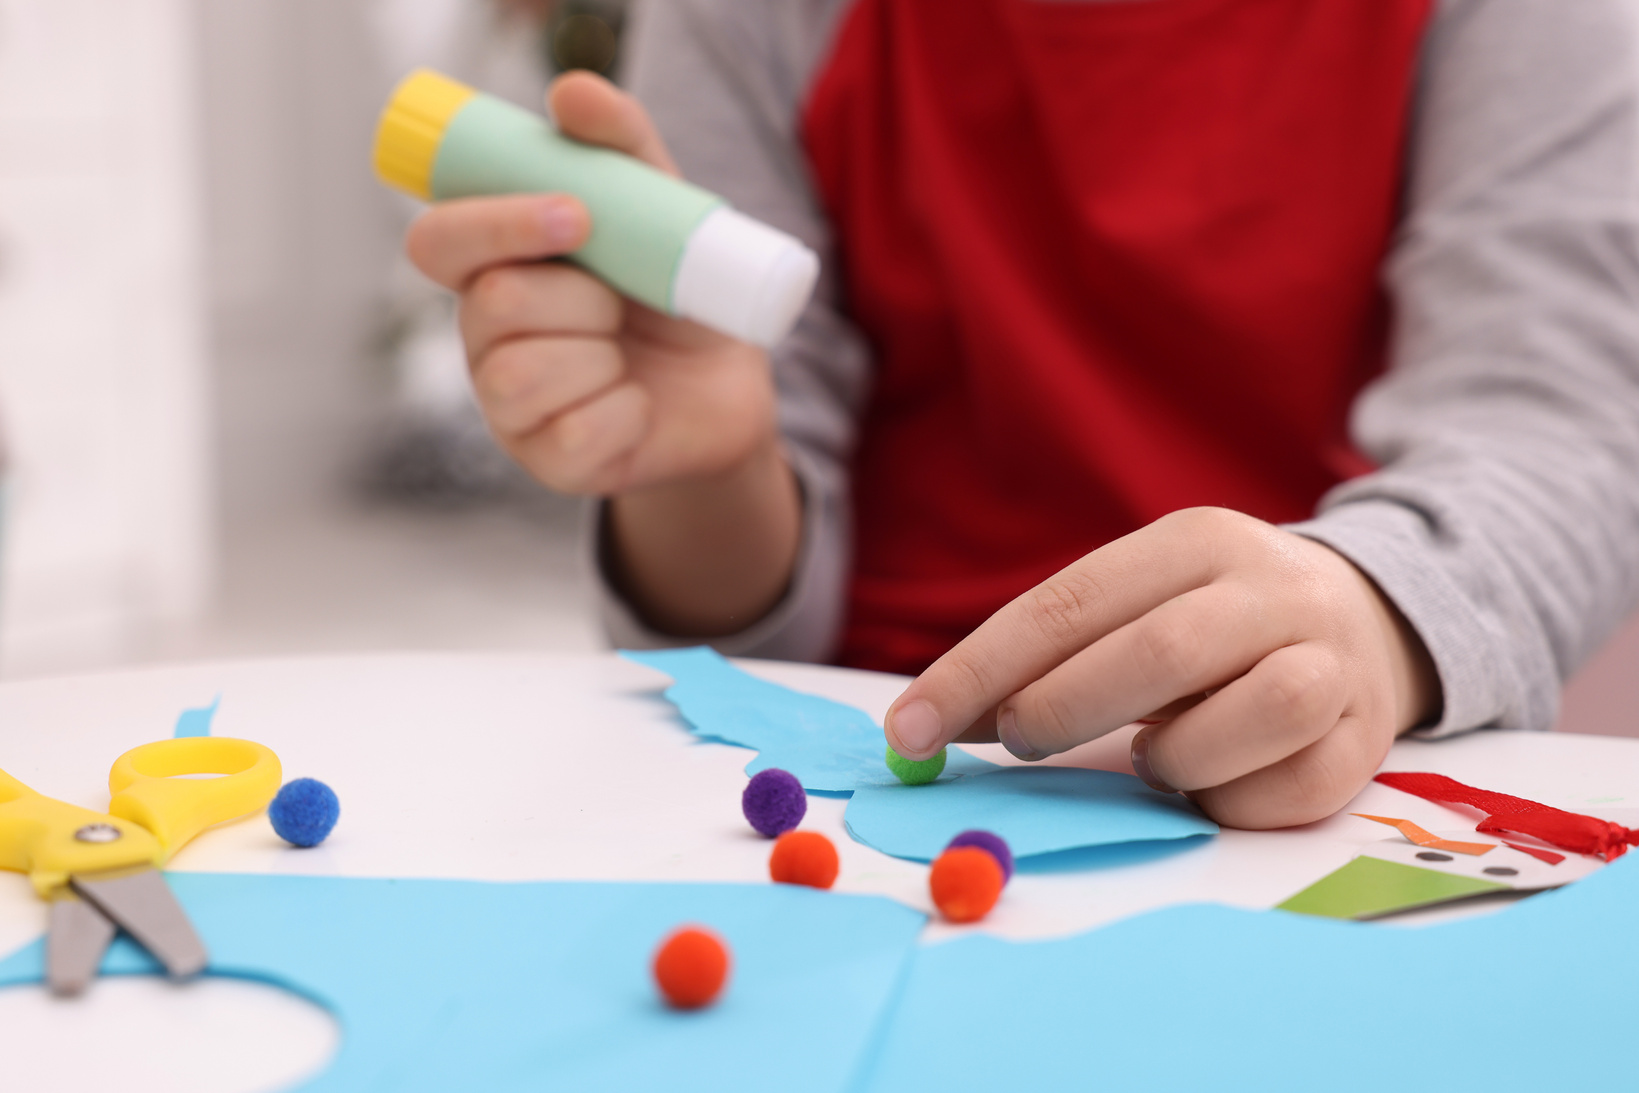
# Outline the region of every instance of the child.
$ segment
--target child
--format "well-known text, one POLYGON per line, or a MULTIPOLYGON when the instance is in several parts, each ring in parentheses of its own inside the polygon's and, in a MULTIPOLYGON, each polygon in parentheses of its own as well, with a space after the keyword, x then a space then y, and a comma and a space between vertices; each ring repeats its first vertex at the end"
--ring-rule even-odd
POLYGON ((1140 720, 1133 767, 1157 788, 1187 791, 1219 822, 1252 828, 1304 823, 1332 813, 1361 789, 1399 732, 1550 726, 1561 681, 1627 613, 1639 586, 1639 56, 1639 30, 1622 0, 663 0, 640 11, 633 34, 630 97, 586 74, 558 80, 548 104, 564 131, 677 171, 820 249, 827 275, 794 334, 771 354, 627 303, 577 268, 538 260, 574 250, 591 230, 582 207, 558 194, 453 202, 429 212, 410 232, 409 253, 428 275, 457 292, 479 402, 502 445, 549 487, 603 498, 597 541, 612 635, 627 646, 708 639, 726 651, 921 673, 888 712, 887 739, 904 756, 924 759, 952 740, 1000 740, 1018 757, 1037 760, 1140 720))

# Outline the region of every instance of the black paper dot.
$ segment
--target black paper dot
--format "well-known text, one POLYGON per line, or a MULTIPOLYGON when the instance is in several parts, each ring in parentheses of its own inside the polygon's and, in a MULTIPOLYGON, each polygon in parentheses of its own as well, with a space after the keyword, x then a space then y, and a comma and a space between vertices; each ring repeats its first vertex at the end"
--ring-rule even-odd
POLYGON ((1452 861, 1453 859, 1451 855, 1444 854, 1431 851, 1424 851, 1416 854, 1416 857, 1420 860, 1438 862, 1452 861))
POLYGON ((1485 874, 1497 876, 1514 876, 1518 874, 1518 870, 1511 867, 1501 866, 1485 867, 1483 871, 1485 874))

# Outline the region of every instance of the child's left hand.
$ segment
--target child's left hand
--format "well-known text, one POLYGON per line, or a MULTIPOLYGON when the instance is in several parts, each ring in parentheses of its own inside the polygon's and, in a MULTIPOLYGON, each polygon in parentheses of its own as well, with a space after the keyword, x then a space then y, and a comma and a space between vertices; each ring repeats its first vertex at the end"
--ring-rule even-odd
POLYGON ((1440 708, 1439 680, 1424 645, 1398 611, 1359 569, 1324 545, 1230 510, 1202 508, 1175 512, 1084 557, 1004 607, 918 677, 894 703, 885 719, 888 742, 906 758, 925 759, 950 742, 1000 740, 1015 756, 1033 760, 1064 751, 1140 719, 1157 719, 1134 739, 1134 769, 1158 787, 1186 791, 1211 817, 1231 827, 1264 828, 1306 823, 1332 814, 1371 778, 1398 733, 1428 720, 1440 708))

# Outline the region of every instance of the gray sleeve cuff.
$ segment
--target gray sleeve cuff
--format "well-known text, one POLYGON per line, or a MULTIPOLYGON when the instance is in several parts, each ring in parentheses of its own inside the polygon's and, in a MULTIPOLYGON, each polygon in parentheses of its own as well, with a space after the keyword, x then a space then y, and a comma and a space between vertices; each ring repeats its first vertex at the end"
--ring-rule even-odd
POLYGON ((737 633, 707 640, 668 634, 650 626, 616 589, 605 565, 604 500, 591 501, 583 554, 593 578, 598 614, 607 638, 615 648, 650 649, 707 644, 724 655, 825 663, 834 651, 841 630, 847 563, 847 532, 844 499, 815 464, 799 450, 788 448, 787 455, 803 493, 803 531, 791 583, 785 594, 766 615, 737 633))
POLYGON ((1550 729, 1557 713, 1558 678, 1538 678, 1544 658, 1520 657, 1523 635, 1506 635, 1448 573, 1443 555, 1457 550, 1454 543, 1442 544, 1437 524, 1404 503, 1382 499, 1366 499, 1334 505, 1312 520, 1285 526, 1288 530, 1320 542, 1342 554, 1373 580, 1403 614, 1429 650, 1439 677, 1444 705, 1436 723, 1414 729, 1413 736, 1440 738, 1479 728, 1550 729))

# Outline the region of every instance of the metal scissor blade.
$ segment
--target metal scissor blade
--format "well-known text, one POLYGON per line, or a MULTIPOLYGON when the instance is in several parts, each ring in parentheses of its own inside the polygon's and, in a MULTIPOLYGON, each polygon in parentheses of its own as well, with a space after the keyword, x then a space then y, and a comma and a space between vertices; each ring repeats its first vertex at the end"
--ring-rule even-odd
POLYGON ((129 933, 161 963, 173 979, 185 979, 198 974, 208 963, 207 950, 160 872, 152 868, 74 875, 70 881, 73 889, 129 933))
POLYGON ((50 904, 46 954, 46 972, 49 989, 61 998, 82 993, 95 975, 104 953, 115 935, 117 926, 92 904, 66 890, 54 895, 50 904))

